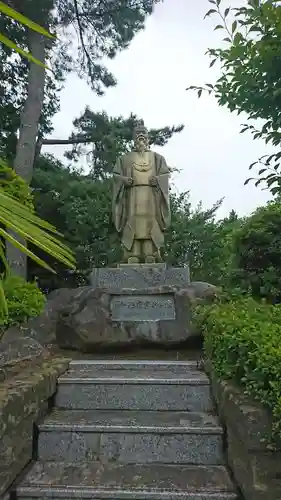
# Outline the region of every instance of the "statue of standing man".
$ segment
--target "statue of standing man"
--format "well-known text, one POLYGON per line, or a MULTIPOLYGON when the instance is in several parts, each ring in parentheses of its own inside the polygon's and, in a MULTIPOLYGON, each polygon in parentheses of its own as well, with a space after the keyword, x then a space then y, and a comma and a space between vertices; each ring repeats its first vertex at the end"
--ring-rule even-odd
POLYGON ((170 171, 163 156, 150 150, 149 146, 148 131, 141 121, 134 130, 134 147, 132 151, 119 158, 113 171, 113 219, 116 229, 121 236, 121 240, 124 250, 124 262, 131 264, 137 264, 142 262, 150 264, 161 261, 160 249, 164 244, 164 232, 170 225, 169 180, 170 171))

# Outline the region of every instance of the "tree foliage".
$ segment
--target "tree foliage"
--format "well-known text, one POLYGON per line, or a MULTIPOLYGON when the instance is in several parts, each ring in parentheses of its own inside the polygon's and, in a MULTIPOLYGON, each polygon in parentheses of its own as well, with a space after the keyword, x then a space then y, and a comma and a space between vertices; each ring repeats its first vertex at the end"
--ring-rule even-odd
MULTIPOLYGON (((91 172, 92 177, 96 179, 104 179, 110 174, 116 161, 119 156, 129 151, 133 145, 133 129, 139 119, 133 112, 127 119, 121 116, 115 117, 109 117, 105 111, 96 113, 87 106, 82 115, 73 121, 74 130, 69 140, 64 142, 72 144, 72 150, 64 155, 69 159, 77 162, 81 161, 81 156, 86 155, 91 172)), ((183 125, 169 127, 169 126, 158 129, 149 129, 150 144, 156 146, 164 146, 173 135, 182 131, 184 127, 183 125)), ((60 142, 51 140, 43 142, 46 144, 60 142)))
POLYGON ((251 216, 247 218, 239 230, 236 231, 233 241, 233 253, 234 257, 233 268, 232 282, 234 286, 238 286, 243 290, 250 293, 255 299, 265 298, 272 303, 281 302, 281 291, 280 287, 281 277, 281 201, 279 197, 277 200, 257 209, 251 216))
MULTIPOLYGON (((62 86, 65 76, 71 71, 86 79, 97 94, 102 95, 106 88, 116 84, 116 78, 107 70, 103 59, 116 57, 117 52, 127 47, 135 34, 143 28, 146 17, 151 14, 158 0, 127 0, 107 2, 79 0, 9 0, 8 4, 30 20, 48 28, 59 37, 50 44, 45 38, 45 62, 52 68, 52 72, 45 72, 44 102, 38 127, 37 139, 41 139, 52 131, 52 118, 59 107, 58 93, 62 86), (77 38, 72 37, 76 31, 77 38)), ((22 108, 28 96, 28 76, 32 67, 27 60, 14 53, 12 48, 0 43, 0 153, 11 162, 15 159, 18 134, 22 119, 22 108)), ((30 51, 29 27, 24 28, 21 23, 0 14, 0 31, 4 37, 13 41, 20 51, 30 51)), ((23 160, 25 155, 21 154, 23 160)))
POLYGON ((79 40, 77 49, 75 53, 76 57, 72 61, 73 66, 84 79, 85 76, 93 89, 100 95, 104 94, 104 89, 116 84, 116 79, 101 61, 105 58, 114 58, 119 51, 128 47, 136 33, 143 29, 146 17, 152 13, 155 4, 159 3, 159 0, 112 0, 108 2, 97 0, 55 0, 59 25, 68 28, 74 29, 79 40))
MULTIPOLYGON (((281 140, 281 16, 281 7, 280 2, 269 0, 247 0, 246 6, 235 8, 228 7, 222 0, 208 0, 212 7, 205 16, 216 16, 219 22, 214 29, 222 31, 224 46, 220 48, 211 48, 206 52, 211 59, 210 67, 219 62, 221 75, 214 84, 209 83, 203 86, 191 86, 187 89, 197 91, 199 98, 204 91, 214 95, 220 106, 226 106, 232 112, 245 112, 248 116, 248 122, 242 125, 241 132, 249 131, 255 139, 261 139, 275 147, 279 147, 281 140), (257 125, 256 120, 262 120, 261 128, 257 125)), ((251 165, 250 169, 259 164, 258 177, 247 179, 246 183, 253 179, 257 185, 263 182, 273 195, 281 192, 281 182, 280 165, 281 151, 271 155, 267 155, 251 165)))
MULTIPOLYGON (((39 125, 42 120, 44 106, 47 113, 44 120, 50 119, 57 108, 57 101, 52 99, 48 100, 46 91, 47 81, 45 71, 46 63, 54 69, 55 77, 50 76, 48 90, 52 92, 68 71, 74 71, 87 80, 97 94, 102 95, 105 89, 116 84, 116 80, 103 63, 104 58, 113 58, 119 50, 126 48, 136 33, 143 28, 146 16, 152 13, 153 7, 157 0, 127 0, 107 2, 80 0, 9 0, 9 6, 30 19, 24 28, 18 20, 1 17, 0 22, 3 22, 3 35, 7 41, 13 39, 13 44, 5 45, 2 63, 17 67, 12 50, 15 46, 21 54, 31 53, 28 65, 19 66, 26 71, 11 74, 14 82, 19 74, 22 84, 16 97, 19 113, 15 113, 12 105, 14 85, 10 94, 5 105, 9 106, 13 116, 2 124, 5 126, 0 143, 0 147, 7 158, 11 151, 7 150, 5 135, 9 137, 10 145, 14 144, 14 156, 10 157, 17 173, 28 183, 32 180, 34 160, 38 154, 44 131, 39 125), (46 38, 30 29, 30 20, 57 34, 62 32, 66 43, 49 43, 46 38), (78 34, 78 44, 73 43, 73 30, 78 34), (33 57, 40 61, 40 65, 34 63, 33 57), (11 31, 13 36, 6 36, 6 32, 11 31)), ((6 253, 7 259, 14 272, 21 276, 26 276, 26 260, 23 254, 7 243, 6 253)), ((26 242, 22 241, 20 245, 24 246, 26 242)))
MULTIPOLYGON (((58 239, 59 235, 53 226, 45 222, 34 214, 33 202, 29 187, 15 172, 14 170, 9 168, 2 158, 0 164, 0 265, 1 269, 0 288, 0 314, 1 320, 7 317, 9 306, 6 299, 5 283, 3 286, 3 275, 10 275, 10 268, 6 253, 8 243, 47 269, 52 270, 52 268, 18 240, 17 236, 23 237, 26 240, 32 242, 34 246, 42 249, 47 253, 73 269, 75 261, 73 254, 63 242, 58 239)), ((11 17, 12 22, 17 21, 28 26, 30 30, 48 36, 50 35, 38 25, 33 23, 28 19, 22 16, 1 2, 0 5, 0 12, 11 17)), ((34 59, 33 55, 28 54, 20 49, 6 37, 2 33, 1 40, 6 47, 14 49, 35 64, 40 66, 40 62, 34 59)))
MULTIPOLYGON (((111 182, 110 178, 103 180, 97 179, 66 167, 50 156, 42 156, 36 166, 32 184, 35 201, 36 209, 40 216, 51 222, 55 222, 57 227, 63 234, 76 255, 78 271, 76 275, 64 271, 60 265, 50 261, 57 271, 57 276, 53 276, 40 269, 31 262, 29 266, 29 275, 30 279, 38 278, 40 285, 43 289, 50 289, 62 286, 73 286, 79 284, 90 272, 93 267, 111 266, 119 262, 122 255, 119 238, 112 223, 111 216, 111 182)), ((222 221, 216 221, 217 211, 221 203, 219 202, 209 210, 204 210, 200 205, 193 210, 188 192, 178 195, 171 193, 172 224, 166 236, 166 246, 164 250, 164 257, 168 265, 181 266, 190 264, 192 279, 199 280, 205 280, 218 284, 225 282, 225 275, 229 259, 230 234, 239 219, 222 221)))
MULTIPOLYGON (((0 152, 9 162, 13 162, 16 152, 16 148, 18 137, 18 131, 20 126, 22 109, 27 96, 29 61, 18 53, 15 53, 12 47, 0 43, 0 152)), ((47 72, 45 76, 45 84, 44 103, 39 124, 38 135, 44 135, 52 131, 51 119, 58 108, 58 98, 57 93, 61 85, 61 73, 57 66, 53 66, 54 73, 47 72)), ((21 23, 15 21, 9 17, 0 15, 0 31, 5 38, 11 39, 21 52, 29 50, 29 45, 27 35, 28 30, 24 29, 21 23)), ((21 4, 25 12, 29 12, 30 3, 26 2, 21 4)), ((42 7, 40 0, 37 1, 38 10, 42 7)), ((45 11, 41 8, 42 16, 45 11)), ((64 56, 61 61, 66 61, 64 56)), ((50 5, 48 0, 45 4, 50 5)), ((52 45, 54 51, 56 46, 52 45)), ((34 8, 32 16, 34 17, 34 8)))
MULTIPOLYGON (((35 23, 31 20, 14 9, 5 3, 1 1, 0 4, 0 13, 5 16, 11 19, 13 23, 15 22, 19 23, 22 27, 26 27, 30 30, 32 30, 48 38, 53 39, 54 37, 46 30, 41 26, 35 23)), ((7 47, 24 57, 29 61, 41 66, 42 62, 38 59, 34 58, 32 53, 24 50, 20 47, 12 40, 7 37, 2 33, 0 33, 0 42, 7 47)), ((42 65, 46 68, 44 64, 42 65)))

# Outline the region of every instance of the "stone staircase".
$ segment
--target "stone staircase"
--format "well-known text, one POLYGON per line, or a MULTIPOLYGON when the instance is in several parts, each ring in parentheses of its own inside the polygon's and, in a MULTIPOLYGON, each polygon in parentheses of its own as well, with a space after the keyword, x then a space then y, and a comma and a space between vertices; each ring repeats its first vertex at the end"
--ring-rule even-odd
POLYGON ((238 500, 238 496, 228 474, 224 460, 222 429, 215 418, 210 393, 209 380, 204 373, 196 369, 196 362, 108 361, 72 361, 67 373, 59 378, 54 411, 38 426, 37 459, 10 497, 19 500, 68 500, 72 499, 123 500, 238 500))

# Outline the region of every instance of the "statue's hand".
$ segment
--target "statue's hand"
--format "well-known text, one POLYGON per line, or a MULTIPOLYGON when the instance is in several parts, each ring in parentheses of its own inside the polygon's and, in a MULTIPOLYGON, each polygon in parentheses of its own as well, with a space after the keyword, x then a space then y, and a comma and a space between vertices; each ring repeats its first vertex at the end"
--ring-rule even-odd
POLYGON ((157 186, 158 182, 157 184, 157 178, 154 176, 152 176, 149 181, 150 185, 153 186, 157 186))
POLYGON ((133 178, 129 177, 125 177, 124 180, 125 187, 126 186, 132 186, 133 184, 133 178))

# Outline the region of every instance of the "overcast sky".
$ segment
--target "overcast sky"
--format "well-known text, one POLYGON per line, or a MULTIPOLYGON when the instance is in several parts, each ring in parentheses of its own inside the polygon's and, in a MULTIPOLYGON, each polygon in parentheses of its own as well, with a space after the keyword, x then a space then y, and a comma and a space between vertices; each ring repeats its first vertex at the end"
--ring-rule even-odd
MULTIPOLYGON (((180 173, 174 176, 174 185, 178 192, 190 190, 192 200, 195 206, 201 199, 204 207, 209 207, 224 196, 225 200, 219 214, 222 218, 233 208, 241 215, 247 214, 267 201, 268 194, 252 185, 244 187, 243 182, 248 176, 248 165, 262 155, 271 152, 272 148, 265 146, 263 142, 253 141, 250 135, 240 134, 240 124, 245 122, 245 117, 237 117, 225 108, 220 108, 214 99, 207 96, 198 100, 196 94, 184 91, 189 85, 215 81, 217 70, 209 67, 209 59, 205 54, 207 47, 217 47, 220 43, 221 31, 212 31, 216 19, 203 20, 203 16, 210 7, 207 0, 166 0, 155 8, 155 12, 148 20, 145 31, 136 36, 129 49, 119 54, 114 61, 110 61, 108 65, 118 79, 118 86, 107 91, 104 97, 97 97, 84 82, 74 75, 70 76, 61 97, 61 111, 55 117, 53 138, 67 138, 72 130, 72 121, 82 113, 87 104, 94 111, 106 110, 110 116, 121 115, 127 117, 132 111, 142 117, 149 128, 183 123, 185 127, 184 131, 173 138, 161 151, 166 158, 169 165, 180 169, 180 173)), ((64 147, 55 146, 51 148, 44 147, 44 152, 53 152, 58 158, 63 158, 64 147)), ((230 0, 225 4, 235 6, 241 4, 241 0, 230 0)))

